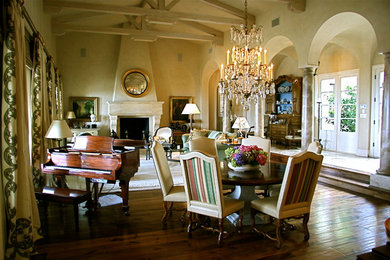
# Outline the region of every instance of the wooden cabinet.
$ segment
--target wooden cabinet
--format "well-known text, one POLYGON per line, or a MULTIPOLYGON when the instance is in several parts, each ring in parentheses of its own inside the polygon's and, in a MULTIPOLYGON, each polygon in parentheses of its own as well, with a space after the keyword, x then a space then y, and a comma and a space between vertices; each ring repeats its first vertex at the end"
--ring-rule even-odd
POLYGON ((287 135, 288 131, 288 125, 286 124, 269 124, 268 127, 268 132, 269 132, 268 136, 270 137, 271 141, 282 142, 286 141, 285 140, 285 136, 287 135))
POLYGON ((295 130, 301 129, 302 94, 302 77, 297 77, 282 75, 275 80, 275 95, 266 97, 266 114, 271 114, 271 120, 269 123, 267 136, 272 140, 280 142, 284 142, 284 136, 295 130))

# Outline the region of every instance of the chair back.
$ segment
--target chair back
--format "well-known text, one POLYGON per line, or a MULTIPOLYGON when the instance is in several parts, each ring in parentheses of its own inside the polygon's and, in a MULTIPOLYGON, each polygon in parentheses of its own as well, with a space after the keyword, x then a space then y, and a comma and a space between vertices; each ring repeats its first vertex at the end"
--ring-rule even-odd
POLYGON ((271 147, 271 140, 269 139, 264 138, 256 136, 248 136, 248 138, 246 138, 242 139, 242 143, 240 144, 248 146, 249 145, 256 145, 260 148, 261 148, 266 152, 268 153, 267 160, 268 161, 270 160, 271 154, 270 155, 271 147))
POLYGON ((172 129, 168 127, 161 127, 157 129, 154 136, 154 141, 157 141, 161 143, 171 143, 172 135, 172 129))
POLYGON ((217 161, 216 156, 209 155, 196 151, 192 152, 189 152, 180 156, 180 160, 184 179, 184 184, 187 200, 187 210, 191 212, 218 218, 222 218, 223 201, 221 175, 219 168, 217 166, 217 161))
POLYGON ((155 141, 152 146, 151 150, 154 163, 158 178, 162 191, 164 198, 169 193, 172 188, 174 184, 170 169, 168 163, 167 157, 163 147, 159 142, 155 141))
POLYGON ((307 151, 309 151, 319 154, 321 154, 322 150, 322 146, 320 142, 318 141, 312 141, 314 142, 310 143, 307 149, 307 151))
POLYGON ((200 152, 215 156, 218 156, 215 140, 210 138, 201 136, 201 137, 196 138, 189 141, 189 150, 192 151, 200 151, 200 152))
POLYGON ((278 199, 277 210, 279 213, 279 218, 283 218, 290 217, 311 212, 310 211, 310 207, 322 164, 323 156, 315 153, 306 151, 307 152, 302 152, 293 156, 289 157, 286 168, 281 188, 278 199))

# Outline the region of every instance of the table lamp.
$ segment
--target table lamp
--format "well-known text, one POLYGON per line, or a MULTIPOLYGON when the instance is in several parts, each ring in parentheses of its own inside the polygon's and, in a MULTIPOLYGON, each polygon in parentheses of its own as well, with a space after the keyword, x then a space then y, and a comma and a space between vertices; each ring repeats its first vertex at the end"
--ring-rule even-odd
POLYGON ((65 139, 65 148, 66 146, 66 138, 68 137, 72 137, 73 135, 68 125, 65 120, 54 120, 51 124, 45 136, 45 138, 51 139, 55 139, 58 141, 58 145, 59 149, 61 146, 60 144, 62 139, 65 139))
POLYGON ((72 111, 68 111, 66 117, 69 121, 68 120, 69 127, 73 128, 73 119, 76 119, 75 113, 72 111))
POLYGON ((250 128, 249 124, 246 118, 244 117, 237 117, 232 127, 232 128, 236 129, 240 129, 238 131, 238 137, 245 137, 245 130, 242 129, 250 128))
POLYGON ((200 112, 196 104, 192 103, 187 103, 184 108, 182 112, 183 115, 188 114, 190 118, 190 130, 192 130, 192 115, 196 114, 200 114, 200 112))

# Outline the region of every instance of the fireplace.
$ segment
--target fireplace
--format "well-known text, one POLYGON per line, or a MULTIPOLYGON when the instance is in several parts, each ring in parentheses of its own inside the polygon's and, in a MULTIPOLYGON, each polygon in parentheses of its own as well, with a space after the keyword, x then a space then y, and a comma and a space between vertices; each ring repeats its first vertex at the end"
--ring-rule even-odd
POLYGON ((120 129, 118 134, 120 139, 127 139, 144 140, 148 140, 149 134, 149 118, 126 117, 120 117, 119 120, 119 129, 120 129))
MULTIPOLYGON (((135 120, 142 119, 147 121, 148 123, 144 122, 145 126, 147 123, 147 128, 144 129, 145 135, 149 136, 153 136, 154 132, 158 129, 160 125, 160 121, 162 113, 162 107, 164 102, 152 101, 133 101, 124 101, 120 102, 108 101, 108 111, 110 122, 110 132, 115 131, 122 139, 122 124, 121 119, 129 119, 131 118, 135 120)), ((124 139, 127 139, 125 131, 127 130, 127 134, 128 138, 133 139, 142 139, 142 129, 141 132, 141 136, 137 134, 137 138, 133 138, 129 135, 132 130, 127 127, 123 132, 124 139)), ((133 128, 132 124, 130 128, 133 128)))

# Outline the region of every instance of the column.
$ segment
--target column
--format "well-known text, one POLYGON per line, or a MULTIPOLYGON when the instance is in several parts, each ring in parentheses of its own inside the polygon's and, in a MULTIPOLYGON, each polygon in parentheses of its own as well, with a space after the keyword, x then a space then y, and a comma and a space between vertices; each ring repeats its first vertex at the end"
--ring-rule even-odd
POLYGON ((313 67, 308 67, 304 68, 303 75, 302 98, 302 134, 301 149, 306 150, 313 139, 313 82, 313 67))
POLYGON ((383 55, 385 55, 384 79, 383 94, 382 116, 381 135, 380 165, 379 169, 377 170, 377 174, 370 175, 370 185, 385 189, 390 190, 390 52, 388 52, 383 55))
POLYGON ((255 136, 264 137, 264 98, 259 97, 259 102, 256 102, 255 107, 255 125, 254 134, 255 136))
POLYGON ((227 95, 227 93, 223 93, 222 96, 224 104, 223 122, 223 132, 231 132, 230 114, 230 106, 229 101, 227 95))

